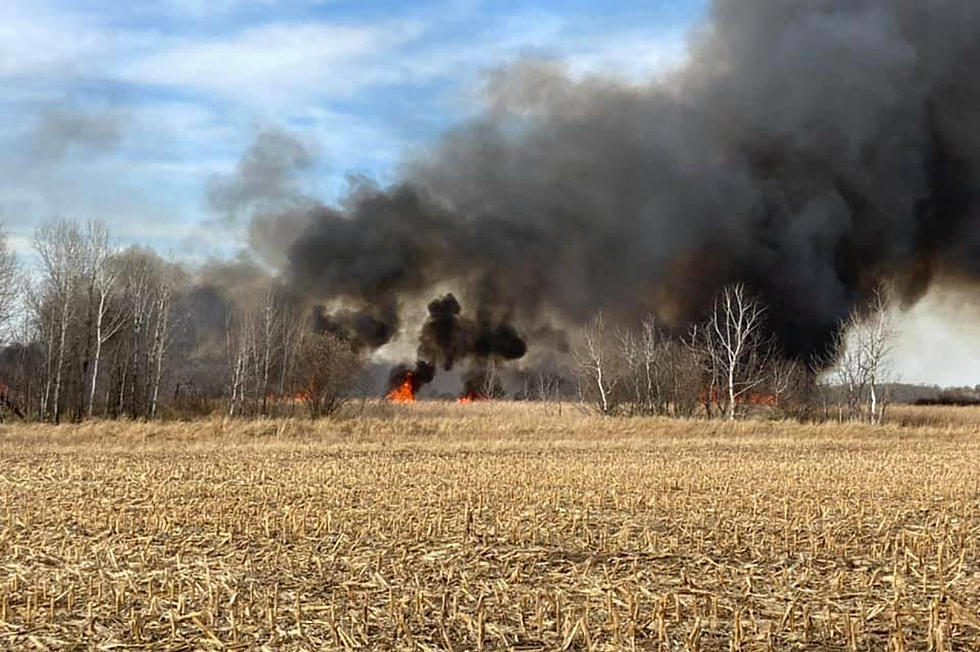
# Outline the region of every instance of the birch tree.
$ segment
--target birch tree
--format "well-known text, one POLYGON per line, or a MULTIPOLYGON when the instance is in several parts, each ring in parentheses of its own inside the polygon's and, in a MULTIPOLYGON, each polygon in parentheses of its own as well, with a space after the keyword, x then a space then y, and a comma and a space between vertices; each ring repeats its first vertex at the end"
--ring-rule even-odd
POLYGON ((274 362, 277 344, 283 345, 276 340, 280 332, 280 323, 282 319, 282 308, 280 299, 275 283, 270 283, 265 293, 262 310, 260 354, 257 358, 260 368, 256 374, 256 378, 260 380, 258 391, 258 397, 261 402, 261 410, 262 414, 268 414, 268 400, 270 388, 270 376, 274 362))
MULTIPOLYGON (((889 363, 894 344, 895 328, 889 307, 891 292, 887 286, 879 286, 874 292, 868 305, 851 313, 839 329, 836 344, 837 361, 833 368, 833 376, 843 391, 848 418, 859 418, 873 424, 881 423, 886 405, 881 385, 889 380, 890 371, 889 363)), ((839 413, 843 419, 843 409, 839 413)))
POLYGON ((250 311, 238 313, 232 308, 226 319, 226 331, 229 371, 229 405, 228 412, 229 416, 241 415, 246 406, 245 395, 247 390, 249 370, 255 352, 254 324, 255 320, 250 311))
POLYGON ((610 337, 604 317, 601 312, 581 331, 580 342, 573 352, 575 359, 581 373, 589 387, 595 390, 596 404, 602 414, 608 415, 613 413, 616 407, 615 391, 620 380, 616 368, 615 346, 610 337))
POLYGON ((114 260, 115 251, 109 242, 108 232, 103 222, 90 222, 86 233, 87 247, 91 277, 91 290, 90 304, 93 310, 94 330, 94 348, 87 404, 87 415, 91 417, 94 411, 95 397, 98 383, 103 346, 111 339, 118 334, 124 323, 125 314, 118 310, 110 315, 119 269, 114 260))
POLYGON ((766 382, 765 368, 770 355, 770 346, 764 333, 766 308, 748 292, 743 284, 735 284, 724 288, 715 302, 710 317, 702 329, 706 358, 713 367, 714 376, 720 380, 725 396, 728 420, 736 419, 737 405, 744 396, 766 382))
POLYGON ((162 269, 158 277, 154 294, 153 307, 154 325, 152 341, 150 349, 150 367, 152 368, 149 418, 155 418, 158 404, 160 387, 163 374, 164 362, 170 341, 172 319, 171 308, 173 293, 173 288, 170 270, 162 269))
POLYGON ((81 263, 82 237, 76 223, 63 219, 57 219, 42 224, 36 229, 33 244, 39 260, 42 283, 53 308, 48 315, 57 322, 51 330, 52 336, 49 341, 49 347, 56 347, 57 353, 53 356, 53 369, 46 385, 46 397, 45 404, 49 415, 55 423, 60 422, 60 407, 66 352, 66 340, 70 322, 73 315, 74 297, 81 263), (46 399, 50 391, 50 402, 46 399))
POLYGON ((17 301, 19 297, 21 288, 18 263, 15 255, 10 247, 8 234, 0 224, 0 336, 5 336, 9 334, 10 327, 17 301))

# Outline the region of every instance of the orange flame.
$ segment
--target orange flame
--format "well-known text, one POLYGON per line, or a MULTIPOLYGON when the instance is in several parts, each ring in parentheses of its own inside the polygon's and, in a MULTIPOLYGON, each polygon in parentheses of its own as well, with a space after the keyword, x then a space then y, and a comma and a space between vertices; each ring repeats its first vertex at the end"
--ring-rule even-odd
POLYGON ((385 397, 389 402, 398 403, 411 403, 415 402, 415 390, 413 384, 413 374, 409 372, 403 382, 390 390, 385 397))
POLYGON ((460 404, 470 404, 475 402, 488 400, 486 397, 481 395, 474 392, 469 392, 462 395, 456 400, 460 404))

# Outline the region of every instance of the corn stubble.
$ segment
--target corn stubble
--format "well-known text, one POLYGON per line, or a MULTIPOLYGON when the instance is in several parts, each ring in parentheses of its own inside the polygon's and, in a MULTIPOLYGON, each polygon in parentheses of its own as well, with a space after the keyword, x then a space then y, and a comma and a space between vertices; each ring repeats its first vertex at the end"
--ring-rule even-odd
POLYGON ((0 647, 7 649, 130 649, 657 650, 980 650, 980 433, 951 409, 948 425, 915 427, 606 419, 545 407, 492 404, 459 408, 421 405, 370 409, 364 416, 329 422, 225 422, 4 427, 0 437, 0 647))

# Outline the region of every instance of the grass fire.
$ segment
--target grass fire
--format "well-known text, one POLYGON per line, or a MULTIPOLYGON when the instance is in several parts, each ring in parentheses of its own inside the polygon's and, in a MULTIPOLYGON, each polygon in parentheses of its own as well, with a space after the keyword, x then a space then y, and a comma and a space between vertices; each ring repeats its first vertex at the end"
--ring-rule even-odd
POLYGON ((410 3, 7 0, 0 4, 0 441, 0 650, 271 650, 772 652, 778 650, 926 652, 980 651, 980 5, 976 0, 696 0, 613 2, 422 0, 410 3))
POLYGON ((413 379, 414 374, 408 371, 404 380, 390 389, 385 396, 387 400, 394 403, 411 403, 415 401, 415 395, 416 391, 413 379))

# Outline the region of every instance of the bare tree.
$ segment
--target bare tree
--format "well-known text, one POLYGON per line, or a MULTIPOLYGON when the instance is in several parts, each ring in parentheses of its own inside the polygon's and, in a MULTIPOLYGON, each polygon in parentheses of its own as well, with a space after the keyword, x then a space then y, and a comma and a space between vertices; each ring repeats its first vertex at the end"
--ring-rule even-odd
POLYGON ((478 391, 479 397, 487 400, 491 400, 501 397, 503 393, 502 386, 498 377, 496 359, 490 356, 483 368, 480 386, 478 391))
POLYGON ((853 332, 852 327, 857 320, 853 314, 842 323, 837 332, 833 349, 838 355, 831 375, 838 386, 836 403, 838 408, 838 420, 855 419, 860 413, 860 407, 865 394, 867 378, 865 374, 866 367, 863 347, 849 345, 848 339, 849 333, 853 332))
POLYGON ((66 349, 66 340, 74 305, 74 292, 77 284, 82 252, 82 237, 76 223, 63 219, 43 223, 36 230, 33 244, 41 264, 41 275, 45 290, 54 307, 47 316, 56 320, 50 344, 57 347, 53 372, 53 381, 48 379, 46 394, 52 391, 50 402, 45 401, 52 419, 57 423, 60 419, 60 405, 66 349))
POLYGON ((349 343, 331 333, 314 333, 306 332, 301 339, 295 369, 297 386, 305 396, 311 419, 333 415, 357 386, 358 380, 363 371, 363 361, 359 355, 352 350, 349 343))
POLYGON ((580 342, 573 352, 578 368, 586 383, 585 394, 588 395, 595 391, 596 403, 601 413, 607 415, 612 414, 618 406, 615 393, 620 379, 616 363, 615 344, 607 328, 604 316, 599 312, 581 332, 580 342))
POLYGON ((876 424, 882 422, 886 403, 879 391, 879 385, 887 379, 889 358, 894 344, 895 330, 889 310, 889 298, 890 294, 886 288, 879 286, 874 292, 869 315, 865 322, 865 328, 861 329, 860 344, 865 350, 869 393, 868 404, 868 418, 871 423, 876 424))
POLYGON ((616 338, 617 368, 620 374, 618 399, 628 403, 627 412, 631 414, 689 416, 695 411, 701 383, 701 373, 697 359, 681 341, 659 328, 653 315, 644 319, 636 330, 618 330, 616 338))
POLYGON ((19 267, 14 253, 10 248, 8 235, 0 224, 0 336, 6 336, 10 327, 15 307, 20 294, 21 286, 19 275, 19 267))
POLYGON ((654 396, 659 402, 657 408, 659 414, 677 417, 692 417, 697 409, 699 396, 703 387, 703 372, 698 359, 684 343, 674 338, 662 338, 656 352, 655 364, 653 368, 655 381, 654 396))
POLYGON ((110 312, 120 268, 114 262, 115 249, 110 245, 106 226, 101 222, 90 222, 86 232, 86 249, 87 265, 90 271, 90 309, 93 313, 94 329, 94 347, 87 405, 87 416, 93 416, 96 391, 98 383, 103 346, 119 332, 124 323, 125 315, 120 311, 110 312))
POLYGON ((285 344, 277 339, 282 330, 281 323, 283 319, 283 310, 277 287, 274 283, 270 283, 265 293, 262 310, 260 353, 257 360, 261 367, 255 377, 261 379, 258 396, 261 401, 261 413, 268 414, 268 401, 270 385, 270 376, 276 355, 276 348, 285 344))
POLYGON ((141 416, 143 400, 143 388, 147 371, 144 358, 147 347, 145 342, 153 304, 152 297, 153 265, 149 257, 139 252, 133 252, 126 261, 124 290, 129 318, 129 346, 128 357, 122 369, 120 381, 119 412, 124 411, 127 385, 129 389, 130 414, 134 418, 141 416))
POLYGON ((782 358, 773 358, 769 366, 769 379, 767 385, 768 389, 782 413, 798 418, 802 418, 808 414, 813 405, 815 385, 814 386, 815 375, 806 365, 798 361, 782 358))
POLYGON ((128 411, 132 418, 152 418, 159 409, 161 388, 174 325, 173 304, 176 284, 179 282, 176 267, 150 251, 133 248, 116 255, 119 277, 115 283, 118 289, 116 304, 125 313, 125 323, 120 327, 119 342, 114 348, 114 385, 117 396, 113 412, 117 413, 128 411))
POLYGON ((700 330, 702 334, 700 340, 713 377, 719 380, 725 396, 728 420, 735 420, 737 406, 744 396, 763 384, 766 380, 765 367, 772 351, 764 331, 765 307, 749 293, 743 284, 724 287, 716 301, 708 321, 700 330))
POLYGON ((171 308, 173 296, 173 288, 170 270, 164 269, 159 275, 154 292, 153 306, 154 326, 150 354, 150 364, 152 368, 149 417, 154 418, 156 414, 159 397, 159 391, 163 373, 165 359, 170 341, 171 327, 172 323, 171 308))
MULTIPOLYGON (((299 344, 303 339, 307 325, 296 310, 285 310, 279 325, 280 353, 279 383, 278 387, 277 399, 280 403, 286 398, 286 392, 296 389, 288 384, 293 381, 298 361, 297 360, 301 352, 299 344)), ((295 411, 295 391, 289 399, 290 411, 295 411)))
POLYGON ((230 311, 226 320, 226 335, 228 348, 229 376, 230 383, 229 390, 229 416, 235 416, 237 411, 240 415, 245 411, 246 405, 245 396, 248 385, 251 362, 255 356, 255 334, 254 329, 255 321, 254 316, 251 312, 246 310, 236 314, 230 311))
MULTIPOLYGON (((886 398, 881 391, 881 385, 889 379, 889 359, 894 345, 895 329, 889 308, 891 292, 887 286, 879 286, 874 292, 868 305, 862 310, 855 310, 842 324, 838 331, 835 348, 837 359, 833 369, 833 376, 841 387, 844 397, 848 418, 861 418, 873 424, 881 423, 886 405, 886 398)), ((843 419, 843 409, 839 413, 843 419)))

